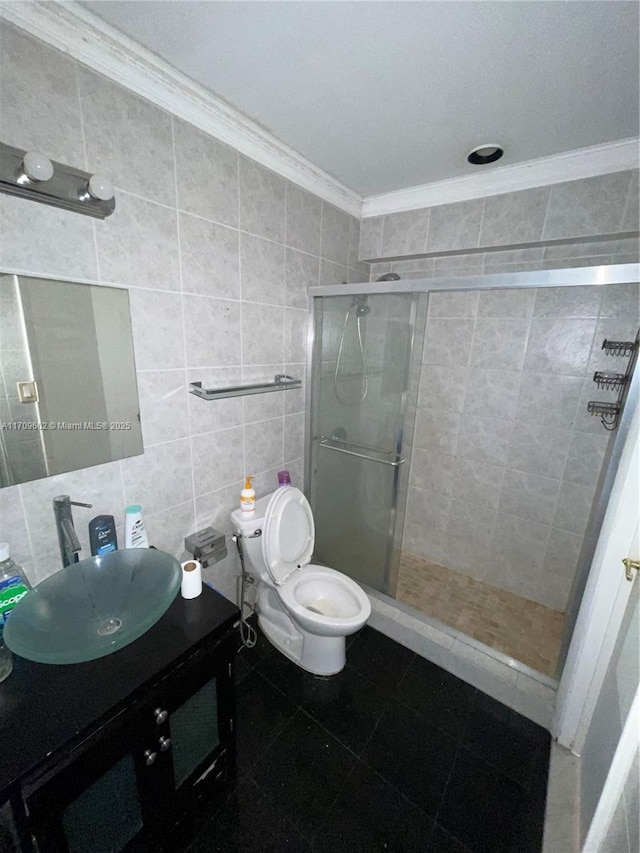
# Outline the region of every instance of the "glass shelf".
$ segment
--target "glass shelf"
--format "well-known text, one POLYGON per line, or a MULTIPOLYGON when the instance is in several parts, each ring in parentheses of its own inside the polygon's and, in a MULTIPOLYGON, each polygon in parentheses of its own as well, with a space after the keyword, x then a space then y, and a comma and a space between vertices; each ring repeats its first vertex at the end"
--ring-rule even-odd
POLYGON ((206 400, 212 400, 278 391, 283 391, 301 387, 302 383, 300 379, 296 379, 286 374, 277 374, 272 382, 224 387, 225 388, 207 389, 203 388, 201 382, 190 382, 190 393, 206 400))

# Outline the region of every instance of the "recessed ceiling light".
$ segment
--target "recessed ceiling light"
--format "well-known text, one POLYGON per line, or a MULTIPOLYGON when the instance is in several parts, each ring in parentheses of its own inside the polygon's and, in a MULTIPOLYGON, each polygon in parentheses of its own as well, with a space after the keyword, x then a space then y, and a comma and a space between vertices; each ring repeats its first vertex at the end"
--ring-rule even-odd
POLYGON ((486 143, 472 149, 467 156, 468 162, 474 165, 485 165, 495 162, 503 156, 504 152, 502 147, 495 143, 486 143))

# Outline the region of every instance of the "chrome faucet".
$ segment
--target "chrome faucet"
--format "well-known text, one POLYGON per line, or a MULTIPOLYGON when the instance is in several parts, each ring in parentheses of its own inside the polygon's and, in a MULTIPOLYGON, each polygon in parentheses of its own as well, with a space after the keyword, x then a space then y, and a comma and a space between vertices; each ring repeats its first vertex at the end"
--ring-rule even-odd
POLYGON ((79 561, 78 552, 82 549, 74 527, 71 506, 91 508, 92 504, 71 501, 69 495, 62 495, 53 498, 53 506, 63 568, 79 561))

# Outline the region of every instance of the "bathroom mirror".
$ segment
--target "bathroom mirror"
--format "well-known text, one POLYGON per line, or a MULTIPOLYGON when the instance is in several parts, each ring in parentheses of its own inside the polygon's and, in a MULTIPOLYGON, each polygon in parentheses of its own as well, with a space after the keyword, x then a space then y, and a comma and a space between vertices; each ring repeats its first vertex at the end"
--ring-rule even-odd
POLYGON ((0 273, 0 488, 143 453, 128 292, 124 289, 67 281, 0 273))

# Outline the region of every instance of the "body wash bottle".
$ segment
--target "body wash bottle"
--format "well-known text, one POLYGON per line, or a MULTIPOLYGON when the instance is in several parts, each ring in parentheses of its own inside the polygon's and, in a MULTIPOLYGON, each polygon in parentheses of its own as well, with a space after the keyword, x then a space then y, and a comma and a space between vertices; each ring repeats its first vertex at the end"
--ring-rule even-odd
POLYGON ((149 548, 148 540, 142 517, 141 505, 131 505, 125 508, 125 548, 149 548))

